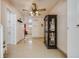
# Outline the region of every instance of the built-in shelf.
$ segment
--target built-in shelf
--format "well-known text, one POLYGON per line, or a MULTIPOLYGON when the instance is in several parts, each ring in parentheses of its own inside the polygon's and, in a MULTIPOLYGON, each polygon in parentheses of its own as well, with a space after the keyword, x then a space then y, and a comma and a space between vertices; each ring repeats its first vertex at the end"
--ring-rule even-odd
POLYGON ((57 15, 47 15, 44 19, 44 42, 47 48, 57 48, 57 15))

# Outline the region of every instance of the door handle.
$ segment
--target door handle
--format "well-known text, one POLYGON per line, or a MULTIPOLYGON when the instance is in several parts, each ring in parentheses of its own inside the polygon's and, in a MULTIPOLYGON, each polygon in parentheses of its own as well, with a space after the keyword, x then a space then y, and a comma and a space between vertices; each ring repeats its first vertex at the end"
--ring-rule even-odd
POLYGON ((79 23, 78 25, 75 26, 79 27, 79 23))

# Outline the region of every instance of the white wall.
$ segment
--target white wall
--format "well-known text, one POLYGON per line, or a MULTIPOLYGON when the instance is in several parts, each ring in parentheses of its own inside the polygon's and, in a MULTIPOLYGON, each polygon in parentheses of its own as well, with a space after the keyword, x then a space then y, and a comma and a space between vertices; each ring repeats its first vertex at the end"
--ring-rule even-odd
MULTIPOLYGON (((21 13, 10 3, 6 0, 2 0, 2 6, 1 10, 2 8, 1 15, 2 19, 1 22, 4 28, 4 40, 7 40, 7 33, 6 33, 7 31, 6 20, 7 22, 6 11, 7 8, 11 11, 16 14, 16 20, 20 18, 21 18, 21 13)), ((23 35, 24 35, 24 31, 22 30, 18 30, 21 28, 22 28, 24 28, 19 25, 18 24, 17 22, 16 27, 17 28, 16 31, 17 29, 16 34, 16 42, 15 42, 16 44, 19 40, 24 38, 24 36, 20 36, 23 35), (21 35, 19 33, 17 32, 21 32, 21 35), (19 28, 19 27, 20 27, 20 28, 19 28)))
POLYGON ((32 37, 36 38, 34 37, 39 38, 37 37, 41 38, 44 37, 44 25, 42 28, 41 24, 44 24, 44 16, 34 16, 36 17, 32 16, 33 17, 29 16, 26 16, 25 19, 26 26, 26 30, 30 33, 32 33, 32 37), (32 18, 32 28, 33 29, 29 30, 29 23, 28 23, 30 18, 31 20, 32 18))
POLYGON ((24 16, 24 20, 25 18, 24 22, 26 25, 26 32, 27 30, 28 34, 32 34, 32 27, 29 27, 29 22, 30 18, 33 22, 33 19, 30 17, 32 16, 24 16))
POLYGON ((3 42, 4 40, 7 41, 7 33, 6 35, 7 30, 5 30, 6 28, 6 21, 5 10, 5 6, 3 5, 3 1, 1 4, 1 23, 3 27, 3 42))
POLYGON ((44 18, 42 17, 34 17, 33 20, 32 26, 33 24, 32 29, 32 37, 44 37, 44 25, 42 28, 41 24, 44 24, 44 18))
POLYGON ((0 59, 1 57, 1 52, 2 44, 1 41, 2 43, 1 32, 1 0, 0 1, 0 59))
POLYGON ((58 26, 57 33, 57 44, 58 48, 62 50, 63 52, 67 54, 67 4, 66 0, 60 0, 60 2, 55 6, 54 7, 50 13, 51 14, 56 14, 57 16, 57 28, 58 26))
POLYGON ((22 23, 17 22, 17 33, 16 31, 17 35, 17 39, 16 42, 18 42, 23 39, 24 39, 24 24, 22 23))

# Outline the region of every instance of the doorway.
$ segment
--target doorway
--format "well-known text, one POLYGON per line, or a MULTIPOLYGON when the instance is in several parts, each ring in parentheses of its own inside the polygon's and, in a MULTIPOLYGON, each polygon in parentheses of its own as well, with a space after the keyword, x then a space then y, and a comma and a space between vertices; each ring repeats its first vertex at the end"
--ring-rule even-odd
POLYGON ((7 14, 6 12, 7 16, 7 44, 16 44, 16 14, 11 11, 8 9, 6 10, 7 14))

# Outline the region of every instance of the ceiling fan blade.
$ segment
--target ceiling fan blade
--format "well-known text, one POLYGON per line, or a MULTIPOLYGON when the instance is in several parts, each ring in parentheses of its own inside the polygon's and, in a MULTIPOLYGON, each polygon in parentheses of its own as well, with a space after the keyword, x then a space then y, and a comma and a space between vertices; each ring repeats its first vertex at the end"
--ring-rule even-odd
POLYGON ((38 11, 46 11, 45 7, 44 9, 38 9, 38 11))
POLYGON ((32 10, 35 11, 37 10, 37 6, 36 3, 32 3, 32 10))

